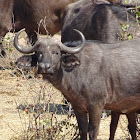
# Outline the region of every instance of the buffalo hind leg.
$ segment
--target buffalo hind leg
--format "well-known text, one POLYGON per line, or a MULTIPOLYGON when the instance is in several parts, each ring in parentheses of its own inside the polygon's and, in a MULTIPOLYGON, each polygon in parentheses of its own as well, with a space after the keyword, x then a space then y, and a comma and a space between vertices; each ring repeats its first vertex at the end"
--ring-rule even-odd
POLYGON ((128 128, 132 138, 132 140, 137 140, 136 133, 136 126, 137 128, 136 123, 136 113, 133 112, 133 113, 126 114, 126 115, 128 119, 128 128))
POLYGON ((80 137, 80 140, 87 140, 88 127, 88 123, 87 114, 88 113, 80 111, 76 109, 74 109, 74 110, 78 124, 80 137))
POLYGON ((109 140, 114 140, 114 138, 117 127, 120 115, 121 114, 117 112, 113 112, 112 110, 111 114, 111 118, 110 129, 110 136, 109 140))

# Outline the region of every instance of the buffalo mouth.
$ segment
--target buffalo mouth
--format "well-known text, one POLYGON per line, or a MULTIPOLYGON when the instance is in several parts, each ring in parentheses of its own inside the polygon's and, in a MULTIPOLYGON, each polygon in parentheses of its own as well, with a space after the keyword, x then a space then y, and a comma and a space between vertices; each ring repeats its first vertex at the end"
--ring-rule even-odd
POLYGON ((40 74, 44 75, 44 74, 49 76, 53 76, 54 74, 54 73, 53 69, 48 69, 45 67, 38 65, 37 69, 37 73, 40 74), (43 68, 42 69, 42 67, 43 67, 43 68))
POLYGON ((53 78, 54 76, 54 74, 52 73, 38 73, 38 72, 36 73, 42 75, 42 78, 46 80, 47 78, 49 80, 53 78))
POLYGON ((38 69, 37 72, 39 74, 45 75, 44 74, 49 76, 53 76, 55 74, 52 72, 47 72, 49 71, 43 72, 42 70, 38 69))

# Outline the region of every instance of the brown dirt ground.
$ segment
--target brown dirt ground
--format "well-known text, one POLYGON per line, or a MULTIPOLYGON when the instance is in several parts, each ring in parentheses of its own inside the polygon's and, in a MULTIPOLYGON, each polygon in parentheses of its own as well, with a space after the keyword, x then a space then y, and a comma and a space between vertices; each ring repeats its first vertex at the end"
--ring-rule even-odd
MULTIPOLYGON (((10 63, 15 61, 21 54, 20 54, 14 49, 11 54, 11 51, 10 53, 9 48, 13 48, 11 40, 9 43, 6 43, 7 51, 8 55, 7 58, 4 58, 0 60, 0 64, 4 69, 5 70, 0 70, 0 119, 0 140, 8 140, 13 139, 17 136, 16 140, 17 139, 21 140, 19 136, 24 133, 22 132, 27 130, 29 123, 29 115, 28 115, 22 110, 18 110, 17 108, 20 104, 24 105, 29 104, 37 104, 40 96, 45 96, 45 100, 41 101, 44 102, 44 101, 48 102, 62 104, 63 96, 48 83, 44 81, 43 82, 41 78, 35 78, 27 79, 23 75, 19 77, 13 73, 16 71, 15 68, 7 70, 9 69, 6 68, 11 67, 10 63)), ((125 140, 129 137, 127 129, 127 121, 125 117, 126 116, 121 116, 115 137, 115 140, 125 140)), ((101 122, 99 134, 98 139, 104 140, 108 140, 109 136, 109 134, 110 116, 105 119, 102 119, 101 122)), ((68 116, 64 115, 56 115, 57 119, 60 121, 68 116)), ((24 39, 22 37, 21 39, 21 43, 24 43, 24 39)), ((75 117, 73 120, 72 118, 73 123, 76 123, 75 117)), ((70 137, 68 139, 68 136, 65 140, 69 139, 70 137)))

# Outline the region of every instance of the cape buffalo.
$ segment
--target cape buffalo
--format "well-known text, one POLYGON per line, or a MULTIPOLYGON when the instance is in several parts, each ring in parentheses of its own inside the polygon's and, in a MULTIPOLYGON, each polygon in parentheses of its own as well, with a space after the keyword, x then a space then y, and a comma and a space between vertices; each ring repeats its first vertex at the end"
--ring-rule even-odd
MULTIPOLYGON (((71 43, 67 43, 63 44, 59 41, 55 39, 51 38, 42 38, 36 42, 34 46, 30 47, 23 48, 18 42, 18 37, 22 31, 22 29, 15 37, 14 42, 15 46, 20 53, 29 54, 35 52, 35 58, 33 59, 34 63, 37 67, 38 73, 42 74, 44 80, 48 80, 59 90, 60 90, 67 100, 71 103, 75 113, 78 123, 81 140, 87 140, 87 135, 88 131, 90 140, 96 140, 97 138, 101 116, 103 109, 108 109, 114 112, 122 113, 126 114, 131 121, 132 122, 136 119, 133 118, 135 114, 140 108, 140 45, 140 39, 136 39, 124 41, 114 44, 108 44, 102 43, 98 41, 85 41, 84 35, 80 31, 76 31, 81 35, 81 42, 79 45, 79 41, 71 43), (87 113, 90 115, 88 120, 87 113)), ((130 123, 129 126, 129 130, 131 134, 133 140, 137 139, 135 134, 136 130, 136 123, 130 123)), ((30 61, 26 62, 30 64, 30 61)), ((30 60, 29 55, 25 57, 29 57, 30 60)))
POLYGON ((79 1, 68 5, 65 9, 63 19, 63 25, 61 33, 62 38, 62 42, 73 41, 79 40, 79 36, 73 31, 73 29, 77 29, 82 32, 87 40, 100 40, 106 43, 113 43, 130 38, 132 38, 138 35, 139 30, 137 25, 136 18, 131 14, 127 12, 127 9, 121 6, 103 3, 104 4, 97 4, 93 2, 86 3, 86 0, 82 0, 84 1, 79 1), (83 5, 83 7, 80 6, 83 5))

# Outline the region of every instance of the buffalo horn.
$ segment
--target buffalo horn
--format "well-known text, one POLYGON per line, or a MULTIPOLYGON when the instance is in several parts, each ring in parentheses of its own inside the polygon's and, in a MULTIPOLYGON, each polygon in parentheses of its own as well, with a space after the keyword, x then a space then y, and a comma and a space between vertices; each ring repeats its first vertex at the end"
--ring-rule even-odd
POLYGON ((73 54, 79 53, 79 52, 83 50, 81 49, 83 49, 85 45, 84 46, 85 42, 85 38, 83 34, 78 30, 74 29, 74 31, 75 31, 80 35, 81 39, 81 44, 76 47, 68 47, 64 45, 64 44, 60 46, 61 50, 68 53, 73 54))
POLYGON ((14 40, 14 45, 17 50, 22 53, 27 54, 35 52, 36 48, 36 45, 35 45, 31 47, 24 47, 19 44, 18 39, 18 38, 21 33, 22 32, 26 29, 25 28, 21 30, 15 35, 14 40))

